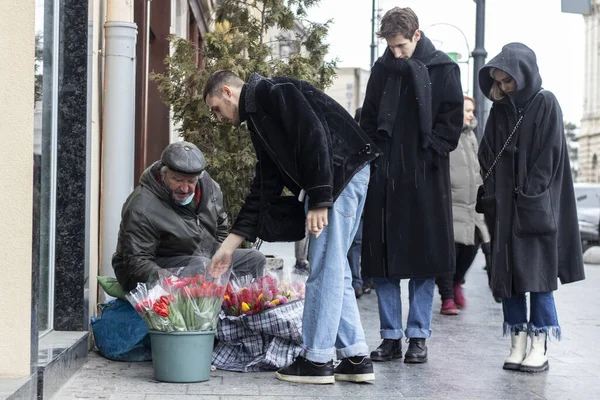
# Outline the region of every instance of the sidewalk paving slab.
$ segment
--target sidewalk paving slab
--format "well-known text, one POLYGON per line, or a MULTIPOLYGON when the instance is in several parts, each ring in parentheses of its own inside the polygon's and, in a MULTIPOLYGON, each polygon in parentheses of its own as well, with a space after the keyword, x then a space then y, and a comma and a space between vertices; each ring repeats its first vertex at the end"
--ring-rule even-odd
MULTIPOLYGON (((356 384, 348 382, 338 382, 333 385, 304 385, 277 381, 273 372, 241 373, 218 370, 211 373, 210 381, 191 384, 171 384, 154 381, 151 362, 133 363, 114 362, 104 359, 95 352, 90 352, 84 365, 53 399, 166 400, 185 400, 192 399, 215 400, 256 399, 276 400, 395 399, 506 399, 514 400, 545 399, 600 399, 600 289, 600 266, 586 266, 587 280, 560 287, 555 295, 559 320, 563 330, 562 342, 549 341, 550 371, 538 374, 528 374, 502 370, 502 364, 509 351, 510 339, 502 336, 502 308, 493 299, 488 289, 483 258, 480 252, 468 274, 465 289, 468 306, 459 316, 443 316, 439 314, 441 303, 436 292, 433 311, 432 336, 427 342, 429 350, 429 362, 421 365, 404 364, 401 360, 385 363, 375 363, 376 380, 371 383, 356 384)), ((376 348, 380 342, 376 293, 364 295, 358 301, 366 337, 370 349, 376 348)), ((270 244, 265 249, 285 258, 287 269, 293 260, 293 243, 281 247, 270 244)), ((402 292, 404 321, 408 312, 407 281, 402 281, 402 292)))

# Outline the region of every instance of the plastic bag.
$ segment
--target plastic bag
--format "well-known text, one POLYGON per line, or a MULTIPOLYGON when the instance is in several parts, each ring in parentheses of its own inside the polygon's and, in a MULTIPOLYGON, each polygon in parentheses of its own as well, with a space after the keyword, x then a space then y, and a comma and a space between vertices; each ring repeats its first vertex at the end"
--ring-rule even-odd
POLYGON ((290 365, 302 350, 302 317, 304 306, 304 300, 298 300, 256 314, 236 316, 228 316, 221 313, 216 335, 218 343, 213 352, 213 365, 220 369, 243 372, 274 370, 290 365))
POLYGON ((108 359, 118 361, 151 361, 150 341, 147 324, 127 301, 117 299, 100 306, 101 316, 97 318, 92 318, 91 325, 95 343, 101 355, 108 359))

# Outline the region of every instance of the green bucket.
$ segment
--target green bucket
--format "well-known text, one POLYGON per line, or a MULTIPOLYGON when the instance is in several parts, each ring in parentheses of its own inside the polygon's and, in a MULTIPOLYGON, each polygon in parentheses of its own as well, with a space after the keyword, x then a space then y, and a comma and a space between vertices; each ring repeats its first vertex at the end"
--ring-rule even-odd
POLYGON ((167 332, 150 330, 153 368, 156 381, 183 383, 207 381, 209 379, 214 341, 215 331, 205 331, 167 332))

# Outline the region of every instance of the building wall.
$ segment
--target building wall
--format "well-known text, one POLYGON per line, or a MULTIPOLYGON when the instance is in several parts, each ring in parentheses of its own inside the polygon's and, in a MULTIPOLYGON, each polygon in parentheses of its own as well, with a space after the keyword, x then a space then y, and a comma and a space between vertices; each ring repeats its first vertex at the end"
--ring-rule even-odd
POLYGON ((331 87, 326 90, 326 93, 343 106, 350 114, 354 116, 356 109, 362 106, 366 92, 366 87, 370 73, 368 70, 360 68, 340 68, 336 70, 336 77, 331 87))
POLYGON ((581 122, 579 140, 580 146, 579 155, 580 173, 579 182, 600 182, 600 176, 600 86, 600 55, 598 51, 600 44, 600 0, 593 0, 592 13, 588 16, 584 16, 586 37, 585 51, 584 94, 584 113, 581 122))
MULTIPOLYGON (((578 156, 580 169, 578 179, 579 182, 600 182, 600 126, 598 126, 598 122, 596 122, 596 133, 583 135, 579 137, 579 143, 580 147, 578 156)), ((587 121, 584 126, 589 129, 593 127, 593 124, 587 121)), ((584 125, 583 120, 582 122, 582 128, 584 125)))
POLYGON ((0 135, 2 142, 0 153, 0 185, 3 189, 0 193, 0 278, 1 285, 0 297, 0 377, 22 377, 30 375, 30 356, 32 249, 32 216, 34 101, 34 35, 35 3, 31 1, 4 1, 0 15, 0 54, 4 55, 0 60, 0 135))

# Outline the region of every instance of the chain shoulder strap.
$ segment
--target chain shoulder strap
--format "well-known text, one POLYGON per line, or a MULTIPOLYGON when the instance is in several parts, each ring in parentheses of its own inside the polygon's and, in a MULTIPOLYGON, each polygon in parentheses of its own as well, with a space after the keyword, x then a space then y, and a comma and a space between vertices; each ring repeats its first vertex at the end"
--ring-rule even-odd
POLYGON ((506 148, 509 144, 514 135, 517 131, 523 119, 524 115, 523 113, 520 118, 518 120, 514 128, 509 136, 498 154, 490 167, 485 175, 483 179, 484 183, 490 175, 493 171, 493 170, 506 148))

